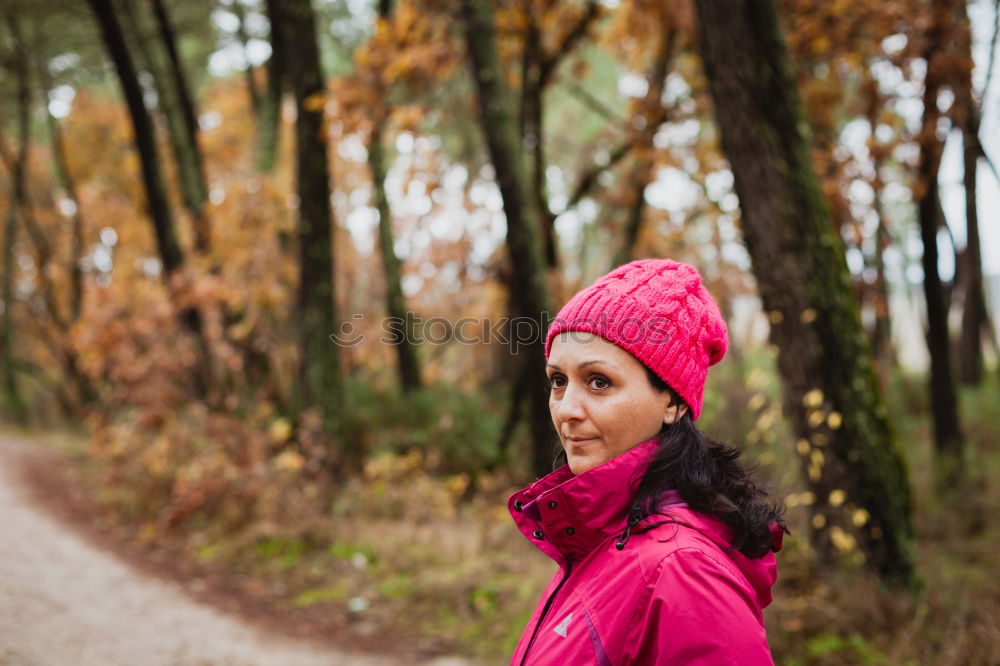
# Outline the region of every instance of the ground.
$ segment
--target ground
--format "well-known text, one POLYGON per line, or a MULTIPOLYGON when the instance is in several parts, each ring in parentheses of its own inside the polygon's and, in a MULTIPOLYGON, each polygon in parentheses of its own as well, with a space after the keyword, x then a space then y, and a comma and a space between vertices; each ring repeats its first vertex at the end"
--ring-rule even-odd
POLYGON ((113 534, 103 533, 74 498, 72 489, 59 486, 59 455, 22 438, 0 435, 0 666, 267 666, 332 666, 386 666, 421 663, 438 666, 460 666, 468 663, 454 658, 419 659, 388 637, 377 637, 383 647, 377 655, 371 652, 372 641, 351 640, 350 635, 319 636, 307 627, 292 626, 293 620, 241 602, 238 594, 227 593, 225 581, 210 581, 117 542, 113 534))

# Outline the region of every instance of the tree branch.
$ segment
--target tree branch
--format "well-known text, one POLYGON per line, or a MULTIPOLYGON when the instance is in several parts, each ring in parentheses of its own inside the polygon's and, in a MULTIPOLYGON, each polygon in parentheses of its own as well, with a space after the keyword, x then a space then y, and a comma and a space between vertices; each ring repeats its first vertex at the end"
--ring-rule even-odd
POLYGON ((558 65, 566 55, 570 53, 576 43, 586 35, 588 29, 600 14, 601 6, 596 0, 589 0, 583 14, 577 22, 565 36, 553 53, 547 57, 543 56, 539 65, 538 87, 543 90, 548 83, 558 65))
POLYGON ((557 80, 561 85, 565 86, 569 92, 591 109, 609 120, 615 120, 621 123, 622 125, 627 126, 628 120, 616 112, 600 100, 577 83, 561 77, 557 80))
POLYGON ((995 12, 993 33, 990 44, 987 71, 981 95, 981 98, 984 102, 990 85, 994 67, 996 50, 998 38, 998 32, 1000 32, 1000 0, 996 0, 994 8, 995 12))
POLYGON ((587 196, 593 188, 601 174, 611 168, 625 157, 631 149, 633 144, 632 140, 628 139, 619 144, 610 154, 608 161, 602 165, 594 165, 581 177, 576 188, 563 209, 559 214, 560 215, 577 205, 583 197, 587 196))

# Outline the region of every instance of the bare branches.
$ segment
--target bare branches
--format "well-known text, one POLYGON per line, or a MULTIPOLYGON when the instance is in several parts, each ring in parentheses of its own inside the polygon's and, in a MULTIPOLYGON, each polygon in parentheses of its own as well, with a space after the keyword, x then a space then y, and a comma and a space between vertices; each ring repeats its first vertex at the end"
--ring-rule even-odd
POLYGON ((583 38, 594 21, 599 17, 601 6, 594 0, 589 0, 583 14, 577 22, 563 38, 554 52, 547 57, 543 57, 539 67, 538 84, 540 89, 544 89, 554 73, 555 69, 564 57, 570 53, 578 41, 583 38))
MULTIPOLYGON (((998 39, 998 33, 1000 33, 1000 0, 995 0, 994 7, 994 27, 989 49, 987 71, 981 95, 983 101, 987 100, 987 94, 991 81, 994 67, 996 50, 998 39)), ((996 173, 995 167, 993 172, 996 173)))

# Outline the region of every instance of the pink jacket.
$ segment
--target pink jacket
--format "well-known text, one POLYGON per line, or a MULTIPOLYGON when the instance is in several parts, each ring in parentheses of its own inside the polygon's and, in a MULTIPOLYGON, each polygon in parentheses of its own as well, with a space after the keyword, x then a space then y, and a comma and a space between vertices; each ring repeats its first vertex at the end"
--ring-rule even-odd
MULTIPOLYGON (((660 508, 668 515, 649 518, 664 524, 646 532, 634 530, 622 549, 615 548, 627 526, 627 515, 632 498, 656 445, 652 439, 576 477, 564 466, 509 498, 509 509, 520 531, 560 567, 544 592, 513 654, 511 665, 582 666, 587 665, 754 666, 774 664, 766 641, 762 609, 771 602, 771 587, 777 578, 774 553, 753 560, 729 549, 730 531, 722 522, 689 509, 676 492, 668 492, 660 508)), ((780 530, 774 525, 775 545, 780 548, 780 530)))

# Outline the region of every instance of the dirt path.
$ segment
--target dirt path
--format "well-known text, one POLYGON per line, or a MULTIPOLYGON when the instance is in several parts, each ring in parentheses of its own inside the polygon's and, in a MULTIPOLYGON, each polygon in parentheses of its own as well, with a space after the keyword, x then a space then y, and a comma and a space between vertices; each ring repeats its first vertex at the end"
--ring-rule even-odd
MULTIPOLYGON (((386 658, 341 652, 267 634, 241 620, 195 602, 181 592, 178 584, 151 578, 91 544, 34 504, 15 471, 20 460, 30 453, 30 445, 12 437, 0 436, 0 666, 389 666, 400 663, 386 658)), ((463 664, 462 660, 438 659, 432 664, 454 666, 463 664)))

